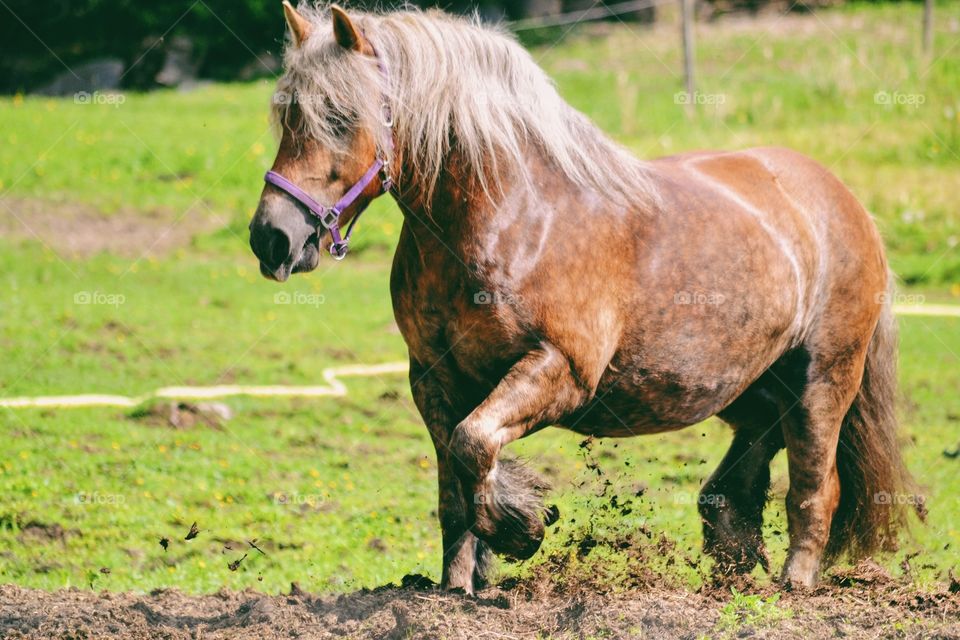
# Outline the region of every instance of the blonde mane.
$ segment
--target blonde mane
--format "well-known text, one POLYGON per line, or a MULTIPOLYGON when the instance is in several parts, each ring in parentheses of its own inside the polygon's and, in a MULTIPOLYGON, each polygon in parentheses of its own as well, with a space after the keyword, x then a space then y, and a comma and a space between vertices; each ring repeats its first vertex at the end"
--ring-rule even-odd
POLYGON ((285 72, 279 82, 273 110, 274 122, 284 121, 295 95, 304 131, 325 147, 343 151, 343 127, 362 128, 383 135, 379 96, 385 94, 393 105, 396 141, 429 201, 452 146, 467 162, 468 168, 489 194, 500 190, 500 176, 518 177, 530 183, 528 151, 535 144, 544 158, 578 186, 587 187, 626 205, 642 205, 657 200, 645 164, 608 139, 598 128, 561 98, 551 80, 512 36, 492 27, 437 11, 408 10, 383 14, 351 12, 352 17, 390 70, 387 88, 375 60, 343 49, 334 41, 328 7, 303 5, 297 10, 315 25, 311 35, 300 47, 288 46, 285 53, 285 72))

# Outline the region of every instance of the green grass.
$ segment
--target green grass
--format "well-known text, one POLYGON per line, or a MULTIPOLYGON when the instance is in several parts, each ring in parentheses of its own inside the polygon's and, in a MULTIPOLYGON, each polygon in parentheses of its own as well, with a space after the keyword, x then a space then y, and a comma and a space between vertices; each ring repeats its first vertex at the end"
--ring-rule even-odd
MULTIPOLYGON (((0 99, 0 190, 16 198, 88 203, 113 216, 158 210, 195 215, 230 214, 231 224, 164 258, 134 261, 104 254, 83 260, 65 260, 31 240, 0 239, 0 394, 4 396, 90 392, 138 395, 161 386, 187 384, 317 384, 322 368, 340 363, 402 361, 407 351, 393 325, 388 289, 389 254, 402 218, 391 203, 379 201, 358 231, 362 252, 281 286, 260 279, 243 233, 274 150, 266 119, 269 85, 217 85, 186 94, 129 95, 119 107, 30 98, 0 99), (282 305, 281 291, 301 302, 282 305)), ((342 400, 229 399, 236 416, 219 430, 203 426, 177 430, 122 409, 0 410, 0 581, 51 589, 71 585, 119 590, 176 587, 196 592, 247 587, 276 592, 295 580, 311 590, 342 591, 393 581, 412 571, 439 578, 440 557, 433 450, 409 397, 404 375, 347 380, 351 395, 342 400), (193 541, 182 540, 194 520, 202 531, 193 541), (267 556, 243 547, 255 537, 267 556), (247 553, 236 572, 227 566, 247 553)), ((694 148, 786 144, 818 157, 848 182, 879 218, 896 268, 930 300, 956 301, 960 288, 955 199, 958 170, 958 57, 950 52, 923 72, 916 48, 917 6, 853 6, 808 19, 809 28, 774 26, 767 33, 733 26, 699 26, 700 91, 725 98, 688 116, 673 100, 680 85, 675 31, 607 27, 601 37, 588 30, 533 50, 570 100, 635 151, 647 157, 694 148), (878 90, 924 94, 923 106, 885 108, 872 98, 878 90)), ((582 438, 551 429, 509 447, 551 480, 563 518, 549 534, 544 554, 576 554, 565 544, 571 536, 637 539, 649 566, 696 586, 702 569, 655 550, 662 534, 695 564, 700 558, 696 492, 725 452, 730 435, 717 420, 678 433, 580 446, 582 438), (613 495, 630 510, 609 508, 613 495)), ((960 539, 959 462, 942 455, 960 444, 960 322, 951 319, 903 318, 901 360, 906 457, 926 492, 931 519, 900 552, 882 559, 895 574, 909 553, 913 579, 922 585, 942 577, 954 563, 960 539)), ((782 500, 787 485, 783 455, 777 458, 766 533, 775 567, 783 562, 786 542, 782 500)), ((613 582, 634 569, 637 558, 601 545, 576 564, 613 582)), ((745 601, 730 609, 731 620, 765 611, 775 603, 745 601)), ((936 49, 946 53, 957 36, 941 28, 936 49)), ((942 5, 939 25, 960 16, 960 8, 942 5)), ((507 575, 535 570, 535 561, 503 567, 507 575)))
POLYGON ((255 258, 223 254, 136 263, 104 255, 90 260, 66 262, 35 248, 9 248, 0 254, 0 279, 4 289, 0 319, 0 339, 7 348, 0 388, 5 395, 70 393, 80 389, 138 395, 164 384, 215 384, 240 380, 251 383, 304 384, 316 380, 321 369, 339 361, 374 362, 403 359, 406 353, 393 325, 391 304, 384 280, 384 260, 333 266, 327 261, 313 277, 293 280, 283 287, 272 286, 260 276, 255 258), (364 286, 367 278, 376 279, 380 287, 364 286), (100 303, 82 304, 85 299, 100 303))
MULTIPOLYGON (((178 431, 120 409, 0 410, 6 451, 0 472, 0 580, 47 588, 86 584, 92 569, 97 587, 145 590, 166 585, 207 592, 221 585, 278 590, 294 579, 316 590, 343 590, 383 583, 415 570, 439 578, 439 533, 435 518, 435 470, 431 444, 410 400, 404 375, 386 375, 368 379, 347 379, 351 394, 344 400, 229 400, 237 415, 220 430, 200 426, 178 431), (264 543, 266 558, 253 552, 235 573, 226 567, 240 552, 221 553, 225 539, 237 550, 254 537, 264 543), (63 526, 66 538, 47 541, 21 534, 30 522, 63 526), (194 520, 204 532, 193 542, 181 540, 194 520), (173 541, 166 553, 157 543, 162 536, 173 541)), ((0 336, 10 356, 4 364, 3 394, 99 392, 137 394, 168 384, 232 382, 318 384, 320 368, 341 362, 402 360, 405 348, 390 324, 386 262, 374 254, 336 266, 322 278, 300 279, 283 288, 236 272, 241 260, 225 257, 174 261, 140 269, 125 288, 116 284, 122 260, 106 257, 81 263, 36 260, 25 248, 4 251, 3 312, 0 336), (308 282, 322 282, 327 300, 321 306, 273 304, 276 292, 303 289, 308 282), (74 304, 73 295, 79 289, 128 295, 120 306, 74 304)), ((698 559, 697 488, 719 461, 730 435, 713 420, 679 433, 596 443, 588 453, 574 434, 548 431, 510 447, 552 480, 563 518, 548 540, 545 553, 566 553, 565 540, 590 530, 599 538, 633 534, 674 540, 681 554, 698 559), (633 503, 628 515, 606 508, 612 495, 633 503)), ((894 571, 905 553, 924 550, 913 563, 919 583, 936 579, 953 561, 960 536, 956 463, 941 454, 958 443, 960 326, 956 319, 911 318, 903 320, 902 372, 909 462, 927 491, 931 521, 899 555, 886 559, 894 571)), ((782 455, 775 463, 774 493, 767 530, 775 565, 782 561, 786 540, 781 504, 786 482, 782 455)), ((628 569, 629 558, 599 547, 587 569, 616 577, 628 569)), ((662 569, 696 585, 699 573, 680 563, 662 569)), ((530 570, 528 564, 506 567, 507 574, 530 570)))
POLYGON ((782 608, 777 604, 780 598, 779 592, 765 598, 761 595, 740 593, 736 588, 731 588, 732 598, 720 611, 720 616, 717 627, 731 634, 727 637, 735 637, 743 627, 762 627, 774 625, 781 620, 794 616, 792 610, 782 608))

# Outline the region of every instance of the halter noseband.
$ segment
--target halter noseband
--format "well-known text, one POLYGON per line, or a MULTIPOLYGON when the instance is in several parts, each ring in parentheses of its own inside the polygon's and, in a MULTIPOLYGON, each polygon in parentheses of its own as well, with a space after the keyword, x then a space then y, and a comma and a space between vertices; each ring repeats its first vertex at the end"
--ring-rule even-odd
MULTIPOLYGON (((385 154, 378 147, 378 154, 375 161, 366 172, 344 195, 333 207, 325 207, 288 179, 273 171, 268 171, 264 177, 265 182, 279 188, 307 208, 331 234, 332 242, 329 253, 336 260, 342 260, 348 252, 348 244, 355 224, 366 208, 366 205, 358 211, 347 227, 345 233, 341 234, 339 221, 344 211, 354 203, 379 174, 381 181, 381 195, 390 191, 393 186, 393 180, 389 172, 390 159, 394 150, 392 109, 384 92, 381 111, 382 117, 382 124, 387 130, 385 154)), ((374 55, 385 83, 389 86, 389 77, 384 60, 374 51, 374 55)))

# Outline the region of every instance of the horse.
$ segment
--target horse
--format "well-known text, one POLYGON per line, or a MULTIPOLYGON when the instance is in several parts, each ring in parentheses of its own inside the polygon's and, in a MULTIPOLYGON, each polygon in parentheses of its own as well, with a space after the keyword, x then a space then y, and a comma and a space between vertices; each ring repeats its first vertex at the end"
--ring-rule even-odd
POLYGON ((526 466, 499 456, 508 443, 551 426, 595 437, 622 437, 681 429, 717 415, 733 429, 732 445, 704 486, 698 505, 705 547, 717 576, 732 576, 768 566, 761 529, 773 456, 787 449, 789 550, 779 580, 798 589, 814 585, 822 569, 846 555, 854 558, 892 547, 907 522, 901 497, 913 485, 900 453, 895 412, 897 331, 891 308, 892 277, 874 220, 840 180, 815 161, 786 148, 756 148, 733 152, 694 152, 653 160, 636 159, 565 102, 525 48, 500 28, 436 11, 346 12, 336 5, 299 7, 283 4, 290 37, 272 110, 280 145, 250 226, 250 244, 265 277, 278 281, 316 269, 323 253, 344 258, 356 219, 374 198, 389 192, 404 215, 389 282, 396 322, 409 350, 411 393, 436 449, 443 556, 442 587, 473 593, 486 583, 494 553, 525 560, 537 551, 556 512, 544 506, 544 485, 526 466))

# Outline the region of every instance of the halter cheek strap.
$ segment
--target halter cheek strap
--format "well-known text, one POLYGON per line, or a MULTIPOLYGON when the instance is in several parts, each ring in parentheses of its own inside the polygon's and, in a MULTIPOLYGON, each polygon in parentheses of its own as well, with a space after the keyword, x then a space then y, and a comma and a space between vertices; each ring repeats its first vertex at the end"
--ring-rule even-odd
MULTIPOLYGON (((354 227, 361 214, 365 211, 367 203, 357 212, 343 233, 340 228, 340 219, 344 211, 354 204, 371 183, 379 176, 381 181, 381 190, 379 195, 389 192, 393 186, 393 181, 389 173, 389 160, 394 151, 392 109, 384 95, 382 106, 382 124, 387 130, 385 154, 378 153, 377 158, 364 175, 355 183, 333 207, 325 207, 291 181, 274 171, 268 171, 263 178, 266 182, 280 189, 299 202, 319 220, 320 224, 330 232, 332 241, 330 252, 334 259, 341 260, 346 256, 351 235, 354 227)), ((390 82, 386 67, 382 58, 374 50, 374 56, 385 82, 390 82)))
MULTIPOLYGON (((264 180, 282 190, 306 207, 331 234, 332 242, 329 253, 339 261, 347 255, 349 241, 355 224, 367 206, 358 211, 347 227, 345 232, 341 233, 339 221, 344 211, 350 207, 386 167, 383 160, 377 159, 360 180, 332 207, 324 206, 283 176, 273 171, 269 171, 264 175, 264 180)), ((381 195, 392 188, 392 179, 384 172, 381 178, 381 195)))

